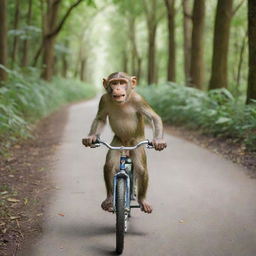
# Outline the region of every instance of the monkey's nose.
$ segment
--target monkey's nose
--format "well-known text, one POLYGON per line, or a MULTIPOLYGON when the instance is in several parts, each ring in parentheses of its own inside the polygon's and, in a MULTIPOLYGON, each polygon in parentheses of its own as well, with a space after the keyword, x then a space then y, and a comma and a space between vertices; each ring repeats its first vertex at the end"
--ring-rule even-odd
POLYGON ((117 87, 113 90, 116 91, 118 91, 116 92, 120 91, 120 87, 117 87))

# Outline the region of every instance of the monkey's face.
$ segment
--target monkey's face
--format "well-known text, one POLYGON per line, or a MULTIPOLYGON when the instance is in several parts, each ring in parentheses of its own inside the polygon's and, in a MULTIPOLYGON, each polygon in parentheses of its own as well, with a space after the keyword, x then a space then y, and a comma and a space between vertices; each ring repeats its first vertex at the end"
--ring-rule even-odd
POLYGON ((126 102, 128 94, 128 91, 130 83, 128 79, 120 78, 114 78, 116 79, 111 79, 108 84, 108 91, 110 94, 113 101, 120 104, 126 102))
POLYGON ((135 76, 129 76, 126 74, 122 72, 117 72, 110 75, 106 80, 104 77, 103 81, 103 85, 106 90, 111 97, 112 101, 119 104, 122 104, 129 100, 129 97, 132 91, 136 86, 137 81, 135 76))

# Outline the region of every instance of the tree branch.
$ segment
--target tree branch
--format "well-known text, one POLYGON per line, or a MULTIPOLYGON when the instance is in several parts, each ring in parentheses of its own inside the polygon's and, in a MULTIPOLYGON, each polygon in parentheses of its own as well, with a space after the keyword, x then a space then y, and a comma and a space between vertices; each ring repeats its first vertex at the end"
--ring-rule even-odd
POLYGON ((61 21, 57 27, 50 33, 45 36, 49 38, 54 36, 58 34, 62 28, 65 22, 70 14, 74 8, 78 6, 83 0, 78 0, 77 2, 70 6, 66 13, 63 17, 61 21))
POLYGON ((241 1, 237 6, 232 12, 232 18, 240 8, 245 1, 246 0, 241 0, 241 1))

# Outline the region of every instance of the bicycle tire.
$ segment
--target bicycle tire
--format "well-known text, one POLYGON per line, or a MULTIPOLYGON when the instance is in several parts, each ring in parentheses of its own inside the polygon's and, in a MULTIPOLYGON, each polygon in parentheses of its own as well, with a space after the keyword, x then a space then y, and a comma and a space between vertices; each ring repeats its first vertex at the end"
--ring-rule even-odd
POLYGON ((125 192, 126 186, 125 179, 122 178, 118 178, 117 180, 116 193, 116 250, 117 254, 122 254, 124 246, 125 223, 125 192))

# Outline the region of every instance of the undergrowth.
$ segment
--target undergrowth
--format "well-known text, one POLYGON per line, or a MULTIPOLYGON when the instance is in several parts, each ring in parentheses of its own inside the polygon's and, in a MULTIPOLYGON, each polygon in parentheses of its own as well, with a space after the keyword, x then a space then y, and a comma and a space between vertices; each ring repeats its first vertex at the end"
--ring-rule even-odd
POLYGON ((160 114, 164 121, 177 126, 184 126, 190 129, 199 130, 204 134, 233 139, 236 142, 244 143, 247 149, 251 151, 256 151, 256 102, 248 105, 237 102, 230 92, 225 89, 220 89, 204 92, 196 89, 175 84, 171 83, 161 86, 142 87, 138 90, 147 100, 154 109, 160 114))
POLYGON ((46 82, 40 79, 36 69, 33 70, 27 71, 26 74, 14 71, 9 71, 9 80, 4 86, 0 88, 0 136, 1 148, 0 146, 1 153, 18 139, 30 136, 31 124, 40 119, 46 116, 66 103, 80 100, 92 97, 97 93, 94 88, 78 80, 55 77, 51 82, 46 82))

